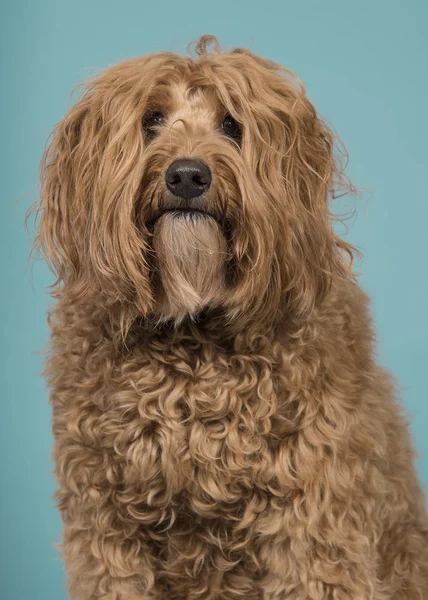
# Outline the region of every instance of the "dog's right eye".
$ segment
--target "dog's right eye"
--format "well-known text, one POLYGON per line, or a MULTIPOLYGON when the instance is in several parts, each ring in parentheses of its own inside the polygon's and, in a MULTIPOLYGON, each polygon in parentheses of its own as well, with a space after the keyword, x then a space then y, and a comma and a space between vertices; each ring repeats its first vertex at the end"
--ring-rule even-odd
POLYGON ((155 136, 157 132, 157 128, 163 124, 164 120, 164 116, 162 112, 158 111, 152 111, 144 115, 142 122, 143 131, 146 138, 151 139, 155 136))

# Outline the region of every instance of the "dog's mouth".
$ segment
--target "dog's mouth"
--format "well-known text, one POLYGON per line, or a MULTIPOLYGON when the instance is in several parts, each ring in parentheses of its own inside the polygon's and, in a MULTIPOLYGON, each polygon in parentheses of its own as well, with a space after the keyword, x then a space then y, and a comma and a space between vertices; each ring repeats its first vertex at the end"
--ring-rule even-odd
POLYGON ((168 207, 163 207, 158 209, 150 219, 147 224, 149 228, 153 228, 159 220, 162 217, 168 214, 174 218, 181 219, 186 219, 190 221, 195 221, 199 219, 214 219, 219 226, 223 227, 223 220, 215 213, 200 207, 182 206, 170 206, 168 207))

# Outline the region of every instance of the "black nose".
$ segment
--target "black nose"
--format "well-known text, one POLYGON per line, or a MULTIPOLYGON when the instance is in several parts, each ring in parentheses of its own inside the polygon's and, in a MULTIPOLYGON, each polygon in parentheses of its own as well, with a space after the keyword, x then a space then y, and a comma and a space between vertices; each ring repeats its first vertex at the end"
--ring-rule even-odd
POLYGON ((173 162, 167 170, 165 178, 168 189, 175 195, 187 200, 199 196, 209 188, 211 184, 211 172, 208 166, 202 160, 186 159, 178 159, 173 162))

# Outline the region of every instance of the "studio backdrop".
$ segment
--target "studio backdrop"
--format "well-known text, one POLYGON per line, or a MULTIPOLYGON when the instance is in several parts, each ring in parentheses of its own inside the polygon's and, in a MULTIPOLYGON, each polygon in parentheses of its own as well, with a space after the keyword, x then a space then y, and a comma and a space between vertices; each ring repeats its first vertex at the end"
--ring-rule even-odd
POLYGON ((400 385, 402 402, 412 423, 419 474, 428 490, 428 396, 427 392, 428 338, 428 281, 427 258, 428 190, 428 128, 427 124, 428 82, 426 75, 428 4, 422 0, 362 0, 355 2, 344 0, 269 0, 262 2, 247 0, 204 2, 192 0, 152 2, 137 0, 73 0, 10 0, 3 3, 0 40, 2 73, 0 182, 2 289, 0 296, 2 321, 1 392, 0 597, 4 600, 66 600, 64 569, 53 543, 60 541, 61 523, 52 498, 55 487, 50 456, 52 443, 49 395, 41 376, 44 346, 49 338, 45 315, 51 302, 46 290, 54 278, 42 261, 28 262, 33 230, 25 231, 24 214, 37 196, 38 164, 50 131, 68 109, 70 90, 83 79, 123 59, 163 50, 185 53, 187 45, 202 34, 214 34, 223 48, 246 47, 293 70, 305 85, 309 98, 343 141, 350 155, 347 174, 360 190, 358 198, 335 200, 333 212, 353 215, 337 230, 361 250, 364 259, 356 266, 361 284, 371 295, 380 363, 395 373, 400 385))

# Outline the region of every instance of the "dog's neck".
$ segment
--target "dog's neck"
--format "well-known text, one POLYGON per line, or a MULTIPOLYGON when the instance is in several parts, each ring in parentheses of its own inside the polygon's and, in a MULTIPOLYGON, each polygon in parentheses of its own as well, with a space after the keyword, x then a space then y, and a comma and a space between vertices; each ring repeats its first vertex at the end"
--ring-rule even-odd
POLYGON ((182 345, 195 348, 209 345, 214 349, 227 353, 241 352, 252 353, 263 347, 272 346, 278 343, 283 346, 293 346, 293 339, 306 340, 313 337, 311 332, 315 332, 322 337, 323 330, 328 329, 330 337, 335 335, 329 324, 333 315, 329 314, 337 304, 348 305, 351 319, 353 313, 360 312, 361 294, 355 284, 343 281, 332 287, 328 300, 319 304, 307 315, 295 315, 284 306, 283 311, 269 324, 255 320, 251 321, 246 319, 246 315, 238 315, 235 319, 231 319, 229 314, 220 309, 206 309, 194 316, 184 319, 179 325, 172 321, 159 322, 155 317, 145 317, 120 304, 108 307, 98 305, 83 299, 70 301, 65 294, 60 298, 55 312, 63 322, 73 323, 85 322, 85 332, 78 332, 78 337, 84 335, 112 345, 112 352, 125 353, 134 349, 147 347, 152 344, 173 345, 182 345))

